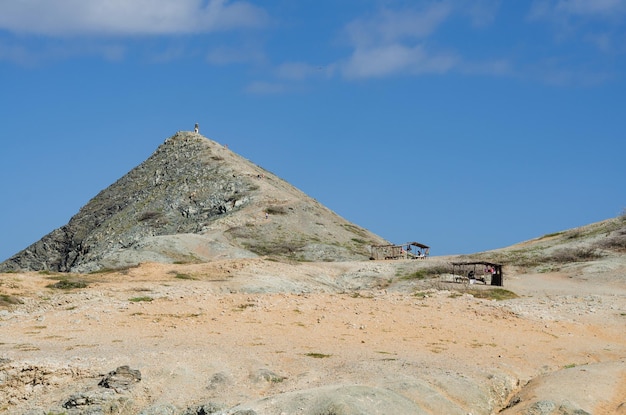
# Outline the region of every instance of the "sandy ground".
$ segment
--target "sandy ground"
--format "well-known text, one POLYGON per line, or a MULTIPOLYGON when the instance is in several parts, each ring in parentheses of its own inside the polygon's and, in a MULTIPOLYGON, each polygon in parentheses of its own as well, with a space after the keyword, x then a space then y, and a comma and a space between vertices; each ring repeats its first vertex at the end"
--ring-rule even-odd
POLYGON ((542 399, 596 414, 626 413, 626 280, 619 270, 602 284, 563 273, 508 275, 504 286, 521 297, 505 301, 481 300, 464 292, 467 286, 442 280, 412 286, 391 284, 400 261, 288 265, 259 259, 224 261, 201 265, 167 265, 147 264, 122 272, 84 276, 90 287, 68 291, 48 288, 51 276, 39 274, 0 274, 2 292, 22 298, 23 304, 0 310, 0 362, 5 366, 0 376, 0 412, 23 413, 34 408, 59 407, 70 393, 93 388, 104 374, 124 364, 141 371, 142 379, 130 393, 136 407, 167 403, 181 409, 206 402, 217 402, 225 408, 247 405, 261 413, 309 413, 304 406, 288 412, 262 398, 332 386, 361 385, 377 390, 389 390, 416 403, 415 413, 490 414, 509 406, 503 413, 521 413, 542 399))

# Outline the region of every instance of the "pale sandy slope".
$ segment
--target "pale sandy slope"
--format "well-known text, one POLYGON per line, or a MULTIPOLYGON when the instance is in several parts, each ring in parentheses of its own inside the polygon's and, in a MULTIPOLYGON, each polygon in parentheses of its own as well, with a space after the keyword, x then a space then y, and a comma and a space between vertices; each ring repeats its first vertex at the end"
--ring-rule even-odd
POLYGON ((550 406, 579 409, 595 414, 624 413, 626 396, 626 301, 625 264, 619 261, 602 284, 565 274, 508 274, 504 284, 522 298, 498 302, 478 299, 463 293, 467 287, 438 279, 419 283, 402 281, 396 276, 410 268, 424 266, 422 261, 403 261, 287 264, 259 259, 238 259, 198 265, 167 265, 147 264, 123 272, 85 276, 90 287, 67 292, 45 288, 53 281, 43 274, 1 274, 2 293, 20 296, 24 304, 0 311, 0 402, 5 413, 58 409, 73 392, 94 390, 102 375, 123 364, 142 371, 142 380, 129 393, 129 413, 168 402, 181 412, 188 407, 210 402, 235 410, 252 409, 261 414, 379 413, 490 414, 512 405, 505 413, 553 413, 529 411, 550 406), (130 301, 149 296, 153 301, 130 301))

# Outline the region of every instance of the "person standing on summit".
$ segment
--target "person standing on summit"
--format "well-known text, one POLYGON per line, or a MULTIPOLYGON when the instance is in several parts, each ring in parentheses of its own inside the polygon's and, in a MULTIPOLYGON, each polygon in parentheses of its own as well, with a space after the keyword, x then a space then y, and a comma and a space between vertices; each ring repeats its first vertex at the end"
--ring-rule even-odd
POLYGON ((194 132, 197 133, 199 132, 199 127, 198 123, 196 123, 194 128, 194 132))

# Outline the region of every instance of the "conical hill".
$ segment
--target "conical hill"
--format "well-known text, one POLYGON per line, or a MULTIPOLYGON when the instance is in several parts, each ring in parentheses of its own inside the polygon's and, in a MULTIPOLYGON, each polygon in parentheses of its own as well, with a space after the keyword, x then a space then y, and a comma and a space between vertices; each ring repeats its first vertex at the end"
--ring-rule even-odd
POLYGON ((386 243, 383 239, 362 228, 347 221, 283 180, 231 151, 225 147, 196 133, 180 132, 164 141, 149 158, 93 198, 65 225, 53 231, 0 265, 0 271, 15 270, 47 270, 65 272, 88 272, 108 268, 119 268, 150 261, 169 263, 203 262, 221 258, 236 258, 262 256, 308 261, 335 261, 368 259, 370 245, 386 243))

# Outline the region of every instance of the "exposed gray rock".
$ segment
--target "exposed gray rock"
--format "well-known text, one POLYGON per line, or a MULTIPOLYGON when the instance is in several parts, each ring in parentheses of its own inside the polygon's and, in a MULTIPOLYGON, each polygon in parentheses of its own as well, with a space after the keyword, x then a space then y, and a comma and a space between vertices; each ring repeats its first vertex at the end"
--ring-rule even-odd
MULTIPOLYGON (((118 413, 120 408, 128 401, 128 398, 117 394, 112 391, 89 391, 77 393, 72 395, 63 403, 62 407, 67 410, 69 414, 92 415, 105 415, 118 413)), ((53 413, 56 411, 48 411, 53 413)))
POLYGON ((0 272, 12 270, 47 270, 63 272, 88 272, 106 268, 128 267, 144 261, 173 262, 196 262, 209 260, 212 256, 243 257, 269 255, 308 260, 341 260, 368 259, 369 245, 386 242, 381 238, 348 222, 284 181, 213 141, 194 133, 180 132, 166 140, 149 158, 93 198, 65 225, 53 231, 0 265, 0 272), (183 235, 203 235, 203 241, 188 238, 183 235))
POLYGON ((207 403, 188 408, 180 415, 206 415, 218 413, 224 409, 224 406, 211 402, 207 403))
POLYGON ((229 415, 240 414, 254 414, 258 413, 267 414, 279 413, 291 414, 296 413, 306 415, 369 415, 406 414, 417 415, 430 413, 407 398, 390 390, 357 385, 350 386, 331 386, 281 394, 243 405, 235 407, 225 413, 229 415))
POLYGON ((129 389, 141 380, 141 374, 139 370, 130 369, 127 365, 118 367, 116 370, 110 372, 99 382, 98 386, 114 390, 117 392, 125 391, 129 389))
POLYGON ((279 383, 285 381, 286 377, 277 374, 267 369, 261 369, 251 375, 252 380, 256 382, 260 382, 279 383))
POLYGON ((164 403, 160 404, 157 404, 143 410, 138 415, 173 415, 177 414, 179 410, 175 406, 168 403, 164 403))

